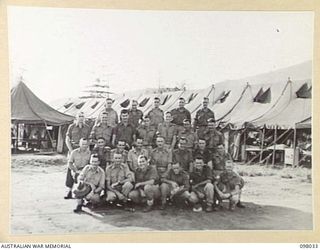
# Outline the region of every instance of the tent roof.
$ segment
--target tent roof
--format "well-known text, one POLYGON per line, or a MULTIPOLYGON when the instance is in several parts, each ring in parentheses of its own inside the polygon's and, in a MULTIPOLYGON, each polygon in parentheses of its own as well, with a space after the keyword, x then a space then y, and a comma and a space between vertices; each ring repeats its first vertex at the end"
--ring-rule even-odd
POLYGON ((30 123, 34 124, 46 122, 49 125, 59 125, 71 123, 74 119, 74 117, 59 112, 51 107, 40 99, 22 82, 21 82, 11 90, 11 119, 13 122, 30 123))
POLYGON ((298 98, 295 94, 296 90, 300 88, 304 83, 308 83, 308 85, 311 85, 311 80, 304 80, 302 81, 288 82, 279 100, 263 116, 253 121, 254 126, 263 126, 269 127, 278 126, 282 128, 291 128, 295 127, 296 123, 303 121, 311 116, 311 98, 298 98))
POLYGON ((303 128, 311 128, 312 124, 312 120, 310 116, 309 118, 305 119, 305 120, 300 122, 296 124, 296 128, 298 129, 303 128))

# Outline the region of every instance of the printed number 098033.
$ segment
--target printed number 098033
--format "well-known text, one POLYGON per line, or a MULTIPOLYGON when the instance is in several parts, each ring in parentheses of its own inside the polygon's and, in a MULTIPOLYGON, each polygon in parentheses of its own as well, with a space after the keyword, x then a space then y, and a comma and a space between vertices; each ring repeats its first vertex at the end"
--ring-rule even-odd
POLYGON ((313 248, 318 248, 318 244, 300 244, 300 246, 299 244, 300 248, 310 249, 313 248))

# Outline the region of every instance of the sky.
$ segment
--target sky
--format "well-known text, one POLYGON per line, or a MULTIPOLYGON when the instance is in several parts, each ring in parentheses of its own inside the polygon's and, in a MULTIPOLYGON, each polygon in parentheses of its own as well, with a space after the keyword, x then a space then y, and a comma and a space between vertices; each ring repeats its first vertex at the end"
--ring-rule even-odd
POLYGON ((203 88, 220 81, 242 78, 286 67, 313 59, 313 12, 258 12, 232 11, 228 12, 218 11, 154 11, 79 9, 16 7, 10 6, 8 10, 8 22, 10 81, 11 86, 16 85, 21 76, 29 88, 44 101, 49 102, 60 98, 80 96, 87 85, 94 84, 97 77, 109 83, 111 91, 119 93, 136 89, 179 86, 185 82, 188 89, 203 88))

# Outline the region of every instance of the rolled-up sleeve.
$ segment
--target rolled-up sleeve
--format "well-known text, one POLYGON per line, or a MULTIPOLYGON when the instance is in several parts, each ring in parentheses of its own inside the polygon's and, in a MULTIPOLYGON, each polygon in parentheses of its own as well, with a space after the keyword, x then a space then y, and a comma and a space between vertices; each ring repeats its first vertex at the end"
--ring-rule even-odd
POLYGON ((73 164, 75 160, 75 156, 73 155, 75 155, 75 151, 72 151, 68 159, 68 164, 71 164, 69 163, 73 164))
POLYGON ((80 181, 84 181, 84 179, 85 177, 89 166, 88 165, 84 167, 80 173, 78 179, 80 181))

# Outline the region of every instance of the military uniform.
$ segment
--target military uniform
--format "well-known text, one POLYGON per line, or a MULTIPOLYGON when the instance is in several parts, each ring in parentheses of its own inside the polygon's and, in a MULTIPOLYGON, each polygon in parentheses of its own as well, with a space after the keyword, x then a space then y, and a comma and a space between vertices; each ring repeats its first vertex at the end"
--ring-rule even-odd
POLYGON ((142 111, 138 109, 134 110, 130 109, 128 113, 129 114, 129 118, 128 119, 129 123, 135 127, 136 129, 139 125, 139 121, 143 119, 143 113, 142 111))
POLYGON ((142 202, 144 198, 150 201, 156 199, 160 198, 159 179, 158 173, 156 167, 154 166, 149 165, 146 170, 142 170, 141 168, 137 168, 136 172, 135 173, 135 183, 139 183, 151 180, 154 180, 154 184, 151 185, 149 184, 142 186, 139 187, 133 190, 129 193, 129 197, 133 202, 137 203, 142 202))
POLYGON ((111 162, 111 148, 109 147, 105 147, 101 148, 97 146, 95 146, 92 151, 92 154, 97 154, 100 162, 100 167, 104 170, 106 169, 106 165, 107 167, 111 162))
POLYGON ((235 190, 236 186, 239 186, 240 191, 236 194, 231 195, 228 199, 229 199, 229 207, 232 211, 234 209, 236 205, 240 202, 241 195, 241 191, 244 186, 244 181, 242 177, 241 177, 235 172, 231 170, 226 170, 221 173, 220 178, 218 185, 218 189, 223 193, 229 193, 235 190))
POLYGON ((198 141, 198 137, 197 134, 190 129, 191 130, 188 130, 184 129, 180 131, 178 135, 178 139, 184 137, 187 139, 186 146, 188 148, 192 150, 193 149, 194 149, 198 141))
MULTIPOLYGON (((106 178, 106 182, 109 183, 110 186, 115 183, 125 181, 123 180, 129 179, 125 183, 117 185, 117 186, 113 188, 122 194, 123 194, 125 198, 127 198, 130 191, 133 189, 134 175, 130 170, 128 166, 124 164, 117 166, 114 163, 106 168, 106 172, 105 174, 106 178)), ((119 198, 117 194, 111 190, 110 191, 107 187, 107 201, 113 201, 119 198)))
POLYGON ((134 140, 134 136, 136 135, 136 130, 134 126, 129 123, 127 125, 122 122, 121 121, 113 130, 113 134, 115 134, 116 138, 115 144, 117 144, 118 141, 125 141, 131 147, 132 144, 134 140))
POLYGON ((203 137, 204 134, 203 134, 207 127, 207 120, 211 118, 215 119, 215 117, 214 113, 211 109, 207 108, 203 108, 199 110, 196 113, 194 121, 194 128, 198 130, 197 131, 199 137, 203 137))
POLYGON ((113 128, 118 124, 118 120, 119 121, 117 112, 113 109, 112 108, 108 109, 110 108, 105 108, 100 112, 98 120, 100 120, 100 117, 103 112, 107 113, 108 114, 107 119, 107 124, 113 128))
POLYGON ((131 170, 131 171, 135 172, 138 166, 138 157, 141 155, 143 155, 147 157, 148 158, 149 153, 147 149, 142 148, 141 150, 137 150, 137 148, 132 148, 128 153, 128 159, 127 161, 131 170))
POLYGON ((164 119, 164 114, 163 110, 162 110, 159 108, 153 108, 153 109, 149 111, 146 117, 150 118, 150 125, 155 126, 156 126, 161 123, 163 123, 164 119))
POLYGON ((143 140, 143 145, 146 149, 150 149, 155 143, 156 130, 154 126, 148 126, 148 127, 144 125, 140 125, 139 127, 138 125, 137 132, 138 136, 142 138, 143 140))
POLYGON ((70 125, 69 126, 66 135, 67 136, 70 138, 71 144, 73 148, 79 147, 79 142, 81 138, 85 138, 88 139, 90 134, 90 127, 84 123, 83 123, 81 127, 78 124, 74 123, 70 125))
POLYGON ((98 166, 95 170, 91 165, 86 165, 83 169, 79 175, 79 181, 82 181, 89 184, 93 187, 93 190, 84 198, 87 200, 93 203, 99 203, 100 201, 100 193, 102 192, 96 193, 92 192, 98 187, 102 190, 101 191, 105 189, 105 173, 103 169, 99 167, 98 166))
POLYGON ((206 141, 207 148, 213 153, 216 151, 216 147, 220 144, 224 145, 224 138, 223 134, 215 129, 211 130, 210 129, 206 129, 206 130, 204 133, 204 138, 206 141))
MULTIPOLYGON (((89 164, 91 153, 89 149, 83 151, 79 148, 75 149, 70 153, 68 160, 68 164, 73 164, 73 165, 78 171, 83 169, 87 164, 89 164)), ((71 169, 69 167, 68 169, 66 179, 66 185, 68 188, 72 188, 75 182, 76 183, 77 182, 77 178, 78 174, 77 173, 74 179, 71 173, 71 169)))
POLYGON ((184 171, 189 172, 190 170, 190 165, 192 165, 193 161, 193 157, 192 152, 191 150, 186 148, 187 149, 182 149, 178 148, 178 149, 173 150, 172 157, 172 162, 178 162, 183 169, 184 171))
POLYGON ((224 171, 226 170, 226 161, 228 160, 232 160, 232 158, 230 154, 225 152, 221 153, 217 152, 214 152, 212 155, 212 162, 213 172, 215 176, 219 175, 224 171))
POLYGON ((184 107, 182 108, 176 108, 171 111, 172 116, 173 118, 172 123, 173 123, 179 126, 179 128, 178 126, 179 131, 183 129, 183 121, 186 119, 191 120, 191 115, 189 111, 185 108, 184 107))
POLYGON ((128 151, 126 150, 119 151, 121 150, 117 148, 115 148, 111 150, 110 155, 111 162, 112 162, 114 158, 114 154, 117 153, 117 154, 121 154, 123 159, 123 163, 127 164, 128 158, 128 151))
POLYGON ((152 150, 150 157, 150 164, 156 166, 156 168, 160 177, 164 175, 164 174, 168 169, 169 164, 173 163, 172 162, 172 152, 169 150, 164 148, 160 149, 161 148, 156 148, 152 150))
POLYGON ((212 183, 213 179, 212 173, 210 168, 206 165, 204 165, 202 170, 201 172, 196 169, 193 170, 190 174, 190 182, 192 187, 202 182, 209 180, 210 182, 192 189, 192 190, 189 201, 194 204, 198 203, 199 202, 204 198, 206 198, 206 203, 209 205, 213 205, 214 193, 214 187, 212 183))
POLYGON ((96 141, 101 137, 104 138, 107 146, 111 146, 112 135, 113 129, 112 127, 106 124, 99 123, 95 125, 94 125, 91 131, 90 138, 96 141))
POLYGON ((197 156, 201 156, 203 158, 204 164, 208 164, 208 162, 210 162, 212 157, 210 152, 206 147, 203 151, 201 150, 197 147, 193 152, 193 156, 194 160, 197 156))
POLYGON ((165 183, 165 180, 173 181, 173 182, 177 183, 179 187, 183 187, 179 193, 180 194, 170 198, 176 198, 185 200, 189 198, 190 194, 188 190, 190 189, 189 177, 188 173, 184 171, 181 171, 177 174, 176 175, 172 169, 170 169, 163 175, 162 179, 162 183, 160 187, 162 204, 166 202, 166 199, 170 194, 173 190, 173 188, 171 184, 165 183))
POLYGON ((177 125, 171 122, 170 123, 164 122, 160 124, 158 124, 158 130, 157 130, 160 136, 161 135, 165 140, 165 144, 169 147, 171 148, 174 136, 177 136, 178 132, 178 128, 177 125))

